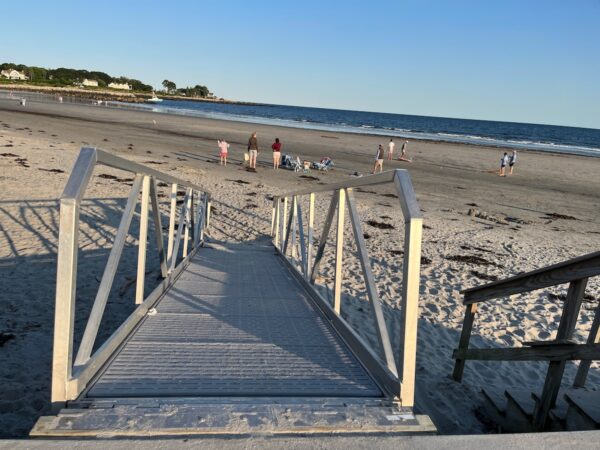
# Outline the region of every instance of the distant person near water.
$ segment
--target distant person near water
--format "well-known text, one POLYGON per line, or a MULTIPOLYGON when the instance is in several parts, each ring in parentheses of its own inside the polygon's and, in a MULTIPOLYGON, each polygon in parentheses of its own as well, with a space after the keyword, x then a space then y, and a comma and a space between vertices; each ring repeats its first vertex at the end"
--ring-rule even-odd
POLYGON ((281 144, 279 138, 276 138, 274 143, 272 144, 273 156, 273 169, 278 169, 280 164, 281 150, 281 144))
POLYGON ((412 160, 408 157, 407 152, 408 141, 406 140, 405 140, 401 148, 401 154, 398 159, 399 160, 407 162, 412 162, 412 160))
POLYGON ((227 162, 228 150, 230 146, 231 145, 224 140, 218 140, 218 146, 220 150, 220 164, 226 166, 227 162))
POLYGON ((256 169, 256 163, 258 152, 257 133, 253 132, 248 142, 249 164, 249 168, 254 169, 256 169))
POLYGON ((516 162, 517 158, 517 151, 515 150, 513 150, 513 152, 509 159, 509 175, 512 175, 513 173, 514 166, 516 162))
POLYGON ((506 176, 506 172, 505 174, 506 168, 507 163, 508 165, 509 158, 507 153, 505 152, 500 161, 500 167, 499 176, 506 176))
POLYGON ((395 146, 393 139, 390 139, 390 141, 388 144, 388 148, 387 159, 391 161, 393 158, 393 154, 395 146))
POLYGON ((380 174, 383 170, 384 150, 383 146, 379 144, 378 149, 375 158, 375 162, 372 174, 375 174, 378 167, 380 174))

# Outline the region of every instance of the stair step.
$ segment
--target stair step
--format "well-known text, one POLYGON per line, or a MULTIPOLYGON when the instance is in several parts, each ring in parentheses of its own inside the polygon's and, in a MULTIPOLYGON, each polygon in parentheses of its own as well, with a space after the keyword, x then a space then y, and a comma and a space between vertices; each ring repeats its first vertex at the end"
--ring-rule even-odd
POLYGON ((489 418, 494 422, 502 429, 504 422, 506 418, 505 414, 506 404, 506 397, 502 395, 490 390, 482 389, 481 392, 484 398, 484 407, 489 418))
MULTIPOLYGON (((549 411, 549 416, 548 431, 565 431, 565 421, 567 413, 568 405, 563 399, 564 394, 561 389, 558 395, 556 404, 554 408, 549 411)), ((540 401, 540 396, 536 393, 532 393, 532 397, 537 405, 540 401)))
POLYGON ((564 395, 568 408, 566 416, 566 427, 568 431, 583 430, 591 430, 600 429, 600 392, 596 391, 572 390, 564 395))
POLYGON ((167 401, 159 405, 117 405, 112 408, 67 409, 55 416, 42 416, 29 435, 36 437, 92 437, 103 436, 126 437, 181 436, 241 436, 291 434, 375 434, 388 433, 402 435, 435 434, 436 428, 427 416, 416 415, 409 409, 399 409, 390 405, 373 406, 369 403, 332 404, 328 402, 307 404, 291 403, 276 404, 270 403, 224 404, 219 402, 192 405, 180 404, 171 404, 167 401))

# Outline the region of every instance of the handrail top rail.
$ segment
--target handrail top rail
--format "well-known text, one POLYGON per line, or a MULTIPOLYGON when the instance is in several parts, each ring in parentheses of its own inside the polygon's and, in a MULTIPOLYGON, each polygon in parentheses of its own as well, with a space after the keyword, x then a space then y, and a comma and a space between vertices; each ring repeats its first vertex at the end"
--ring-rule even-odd
POLYGON ((378 174, 331 183, 315 187, 284 193, 273 197, 274 201, 285 198, 316 193, 334 191, 339 189, 343 189, 383 184, 392 182, 396 182, 400 197, 401 204, 404 215, 409 219, 422 219, 422 215, 413 189, 408 170, 404 169, 395 169, 378 174))
POLYGON ((548 266, 500 280, 460 291, 464 296, 464 304, 470 304, 504 296, 527 292, 569 282, 575 280, 600 275, 600 250, 548 266))
POLYGON ((372 185, 383 184, 393 181, 396 171, 406 172, 406 169, 396 169, 394 170, 386 171, 379 174, 363 176, 363 177, 354 178, 313 187, 290 192, 274 196, 274 199, 296 196, 322 192, 334 191, 334 190, 372 185))
POLYGON ((82 147, 79 155, 70 177, 60 198, 63 201, 80 201, 88 181, 92 174, 94 166, 98 163, 121 170, 151 176, 164 182, 175 183, 185 188, 190 188, 199 191, 205 192, 210 195, 210 192, 204 188, 174 176, 164 173, 141 164, 112 154, 103 150, 92 147, 82 147))

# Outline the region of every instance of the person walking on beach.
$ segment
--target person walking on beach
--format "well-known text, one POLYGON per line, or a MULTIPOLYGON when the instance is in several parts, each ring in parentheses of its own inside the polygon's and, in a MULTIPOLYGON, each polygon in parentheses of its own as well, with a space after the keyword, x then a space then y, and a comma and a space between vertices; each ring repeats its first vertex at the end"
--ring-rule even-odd
POLYGON ((383 170, 384 150, 383 146, 379 144, 378 149, 375 158, 375 162, 372 174, 375 174, 378 167, 380 174, 383 170))
POLYGON ((257 133, 253 132, 248 142, 249 164, 249 168, 254 169, 256 169, 256 161, 258 153, 257 133))
POLYGON ((516 150, 513 150, 513 152, 509 159, 509 175, 512 175, 513 173, 513 169, 517 159, 517 154, 516 150))
POLYGON ((506 166, 509 160, 508 154, 505 152, 500 161, 500 167, 499 176, 506 176, 505 170, 506 172, 506 166))
POLYGON ((276 138, 274 143, 272 144, 273 156, 273 169, 278 169, 280 164, 281 150, 281 144, 279 138, 276 138))
POLYGON ((387 159, 391 161, 393 158, 393 154, 395 146, 393 139, 390 139, 390 141, 388 144, 388 148, 387 159))
POLYGON ((401 154, 399 158, 399 160, 407 161, 410 162, 410 160, 407 155, 407 148, 408 142, 409 141, 405 140, 401 148, 401 154))
POLYGON ((227 162, 228 150, 230 146, 231 145, 224 140, 218 140, 218 146, 220 150, 220 165, 222 165, 226 166, 227 162))

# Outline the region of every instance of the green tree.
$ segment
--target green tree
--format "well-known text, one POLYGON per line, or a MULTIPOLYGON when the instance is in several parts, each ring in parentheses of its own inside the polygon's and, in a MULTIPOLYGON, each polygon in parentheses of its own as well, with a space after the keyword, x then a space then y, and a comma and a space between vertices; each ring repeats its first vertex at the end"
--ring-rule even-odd
POLYGON ((176 84, 173 82, 165 79, 162 83, 162 85, 169 93, 176 90, 176 84))

